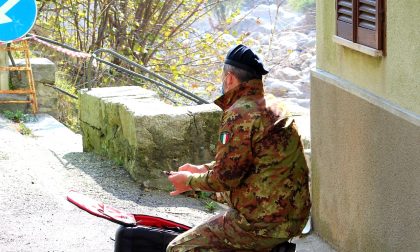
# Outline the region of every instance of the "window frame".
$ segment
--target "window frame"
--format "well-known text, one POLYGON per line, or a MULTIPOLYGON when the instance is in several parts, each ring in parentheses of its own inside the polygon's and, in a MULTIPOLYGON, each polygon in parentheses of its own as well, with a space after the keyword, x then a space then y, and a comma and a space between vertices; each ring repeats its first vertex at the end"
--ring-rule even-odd
POLYGON ((385 24, 386 0, 336 0, 335 10, 336 30, 336 34, 333 39, 335 42, 351 48, 368 54, 374 56, 382 56, 385 50, 385 24), (372 19, 372 4, 375 4, 375 20, 372 19), (372 25, 372 22, 375 26, 375 30, 369 29, 369 25, 372 25), (360 14, 364 14, 362 18, 361 18, 360 14), (366 23, 361 26, 362 22, 366 23))

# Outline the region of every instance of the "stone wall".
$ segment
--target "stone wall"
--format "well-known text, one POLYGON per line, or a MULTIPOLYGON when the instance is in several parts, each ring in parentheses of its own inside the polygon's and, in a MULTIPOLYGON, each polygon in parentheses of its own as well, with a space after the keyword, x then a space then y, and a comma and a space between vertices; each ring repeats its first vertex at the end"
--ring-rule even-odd
POLYGON ((90 90, 80 90, 80 121, 83 138, 83 145, 84 151, 91 151, 109 157, 125 167, 134 179, 145 187, 169 190, 171 187, 162 171, 169 170, 175 170, 181 165, 188 162, 198 164, 211 161, 215 153, 215 144, 217 140, 217 132, 222 111, 212 104, 187 107, 176 107, 163 103, 154 92, 138 87, 125 87, 97 88, 90 90))
MULTIPOLYGON (((35 86, 39 110, 39 113, 47 113, 57 118, 58 110, 57 106, 58 98, 58 91, 48 85, 55 85, 55 79, 56 67, 54 63, 45 58, 32 58, 30 60, 35 82, 35 86)), ((10 84, 13 89, 29 89, 26 72, 22 71, 15 71, 10 73, 10 84)), ((28 113, 32 112, 30 104, 0 104, 0 111, 9 110, 15 111, 20 110, 28 113)), ((7 100, 28 100, 28 95, 1 95, 0 99, 7 100)), ((15 59, 16 66, 21 66, 25 65, 25 59, 15 59)), ((7 79, 8 83, 9 79, 7 79)))

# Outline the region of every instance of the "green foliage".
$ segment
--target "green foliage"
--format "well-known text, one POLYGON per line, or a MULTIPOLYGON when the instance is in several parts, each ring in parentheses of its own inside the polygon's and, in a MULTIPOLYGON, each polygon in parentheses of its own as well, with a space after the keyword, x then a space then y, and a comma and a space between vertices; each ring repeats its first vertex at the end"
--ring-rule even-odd
POLYGON ((211 213, 215 211, 217 207, 216 203, 214 201, 208 200, 207 202, 206 200, 205 207, 207 210, 207 211, 211 212, 211 213))
POLYGON ((306 138, 302 138, 302 142, 304 147, 304 149, 311 149, 311 140, 306 138))
POLYGON ((210 0, 209 2, 215 5, 213 12, 217 19, 218 23, 218 24, 222 24, 231 23, 232 18, 238 14, 238 6, 242 6, 240 5, 245 1, 241 0, 220 1, 218 0, 210 0))
POLYGON ((22 111, 18 110, 14 111, 5 110, 4 112, 3 110, 3 115, 8 119, 16 123, 18 123, 18 129, 17 127, 18 132, 22 134, 23 135, 32 135, 32 131, 22 122, 27 122, 29 119, 29 115, 25 114, 22 111))
POLYGON ((216 202, 214 202, 211 198, 211 196, 215 193, 210 192, 200 191, 198 191, 198 199, 199 199, 203 202, 205 207, 207 211, 212 212, 213 212, 216 210, 217 206, 216 202))
POLYGON ((10 79, 8 84, 9 90, 15 90, 16 88, 11 80, 10 79))
POLYGON ((55 85, 60 88, 70 93, 75 95, 77 94, 77 90, 74 84, 70 82, 71 78, 70 73, 67 73, 63 71, 57 71, 56 74, 55 85))
POLYGON ((17 123, 24 122, 28 121, 28 115, 23 113, 23 112, 19 110, 14 111, 5 110, 3 113, 4 116, 8 119, 12 121, 17 123))
POLYGON ((289 0, 289 3, 292 8, 299 11, 311 6, 315 5, 315 0, 289 0))
MULTIPOLYGON (((204 92, 208 93, 215 90, 215 83, 219 83, 221 71, 220 67, 224 56, 219 52, 226 52, 233 44, 243 43, 244 36, 234 41, 226 40, 222 37, 230 32, 226 28, 239 13, 238 9, 242 0, 229 1, 219 0, 125 0, 118 1, 100 0, 70 0, 48 1, 39 1, 39 15, 35 29, 36 33, 87 52, 91 52, 100 48, 109 48, 161 75, 194 92, 204 86, 204 92), (194 23, 205 15, 218 9, 223 8, 223 21, 216 31, 202 34, 192 27, 194 23)), ((53 61, 58 63, 59 69, 69 74, 69 85, 78 89, 82 87, 77 84, 81 82, 85 62, 62 55, 53 61)), ((124 76, 118 73, 113 73, 95 80, 95 84, 99 86, 111 86, 134 83, 123 82, 124 76)), ((119 59, 109 58, 113 63, 120 65, 124 64, 119 59)))
POLYGON ((206 199, 204 200, 210 199, 210 198, 213 193, 211 192, 202 191, 198 191, 198 198, 201 199, 206 199))
POLYGON ((18 126, 18 132, 23 135, 29 136, 33 134, 32 133, 31 129, 27 127, 24 123, 20 122, 18 126))
MULTIPOLYGON (((78 133, 80 132, 80 126, 79 122, 78 113, 79 104, 77 100, 70 97, 64 94, 59 93, 57 107, 58 105, 58 120, 75 132, 78 133)), ((69 81, 71 79, 70 74, 65 74, 67 73, 61 71, 56 73, 56 86, 68 92, 68 93, 76 95, 77 91, 75 85, 69 81)))
POLYGON ((116 164, 121 167, 125 166, 124 165, 124 161, 120 158, 117 158, 116 160, 116 164))

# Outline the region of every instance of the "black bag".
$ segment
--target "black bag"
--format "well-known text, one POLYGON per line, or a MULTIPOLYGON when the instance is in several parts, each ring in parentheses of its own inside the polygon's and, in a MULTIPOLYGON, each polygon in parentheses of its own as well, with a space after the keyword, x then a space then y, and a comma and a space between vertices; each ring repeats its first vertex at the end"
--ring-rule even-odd
POLYGON ((135 214, 133 215, 137 222, 137 226, 131 226, 123 225, 118 228, 115 237, 115 243, 114 252, 165 252, 168 245, 176 236, 191 228, 190 227, 176 222, 161 218, 152 216, 135 214))
POLYGON ((177 235, 190 229, 191 227, 173 221, 158 217, 146 215, 128 213, 121 210, 92 199, 82 194, 75 191, 70 191, 67 196, 67 199, 72 203, 91 214, 108 220, 121 225, 117 230, 115 238, 115 244, 114 248, 116 252, 135 252, 140 251, 149 252, 165 252, 168 245, 177 235))
POLYGON ((168 245, 180 232, 159 228, 144 226, 139 226, 131 227, 121 226, 116 230, 115 241, 115 247, 114 252, 165 252, 168 245))
MULTIPOLYGON (((165 252, 168 245, 176 236, 190 229, 191 227, 166 219, 153 216, 127 213, 121 210, 92 199, 75 191, 70 191, 66 198, 72 203, 91 214, 108 220, 121 225, 117 230, 115 237, 115 241, 114 252, 165 252)), ((295 252, 296 244, 285 242, 273 248, 272 252, 295 252)))
POLYGON ((288 242, 285 242, 278 245, 271 250, 271 252, 295 252, 296 250, 296 244, 288 242))

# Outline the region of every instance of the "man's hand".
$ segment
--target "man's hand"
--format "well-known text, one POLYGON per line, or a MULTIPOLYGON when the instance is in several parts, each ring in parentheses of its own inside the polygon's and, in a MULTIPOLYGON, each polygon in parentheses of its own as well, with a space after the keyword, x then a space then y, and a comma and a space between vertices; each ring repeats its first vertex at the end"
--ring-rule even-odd
POLYGON ((175 196, 187 191, 189 191, 192 189, 191 187, 186 185, 188 178, 192 173, 188 171, 181 171, 177 172, 171 172, 168 178, 175 188, 175 191, 170 192, 170 195, 175 196))
POLYGON ((193 173, 205 173, 209 170, 203 165, 194 165, 187 163, 183 165, 177 170, 182 171, 187 171, 193 173))

